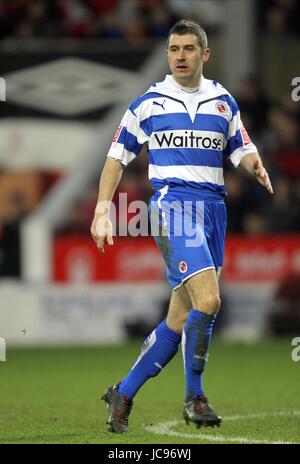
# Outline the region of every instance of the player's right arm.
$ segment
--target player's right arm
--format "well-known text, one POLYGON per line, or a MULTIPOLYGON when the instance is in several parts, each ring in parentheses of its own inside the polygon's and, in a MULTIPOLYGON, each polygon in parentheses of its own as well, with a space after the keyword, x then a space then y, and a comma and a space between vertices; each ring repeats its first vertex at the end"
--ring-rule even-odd
POLYGON ((120 124, 114 136, 100 180, 98 201, 95 209, 95 213, 91 228, 91 234, 100 251, 104 252, 104 247, 106 244, 113 245, 113 231, 111 222, 109 218, 109 212, 112 199, 121 179, 123 170, 141 151, 143 144, 149 140, 149 137, 140 126, 140 121, 145 118, 145 114, 142 118, 141 107, 141 99, 139 96, 131 105, 124 115, 120 124))
POLYGON ((110 157, 109 156, 106 160, 99 184, 99 193, 93 221, 90 229, 92 237, 100 251, 104 252, 104 247, 106 244, 113 245, 113 231, 112 224, 109 217, 110 206, 115 192, 120 182, 124 167, 120 161, 110 157))

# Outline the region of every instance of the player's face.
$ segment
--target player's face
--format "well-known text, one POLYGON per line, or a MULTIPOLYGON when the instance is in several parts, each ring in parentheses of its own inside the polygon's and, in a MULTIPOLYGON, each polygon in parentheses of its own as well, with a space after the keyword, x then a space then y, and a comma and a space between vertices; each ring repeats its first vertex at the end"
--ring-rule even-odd
POLYGON ((189 87, 195 87, 198 85, 202 72, 203 63, 208 61, 210 53, 210 49, 207 48, 202 50, 199 44, 198 39, 194 34, 190 34, 182 35, 172 34, 169 39, 168 54, 168 61, 170 69, 175 80, 181 85, 189 87))

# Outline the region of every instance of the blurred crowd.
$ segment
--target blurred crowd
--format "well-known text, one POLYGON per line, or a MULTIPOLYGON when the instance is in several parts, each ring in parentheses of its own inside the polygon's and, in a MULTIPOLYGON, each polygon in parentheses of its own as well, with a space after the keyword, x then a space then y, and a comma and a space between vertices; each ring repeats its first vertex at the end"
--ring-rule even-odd
MULTIPOLYGON (((228 162, 225 167, 225 180, 229 194, 227 199, 228 209, 228 232, 256 234, 269 233, 300 232, 300 153, 299 126, 300 120, 299 103, 293 102, 290 94, 278 101, 270 101, 257 76, 247 76, 241 84, 239 93, 235 95, 240 107, 244 124, 263 158, 273 183, 275 195, 271 196, 245 172, 234 169, 228 162)), ((196 19, 205 26, 209 33, 218 31, 222 26, 226 5, 225 0, 26 0, 0 0, 0 38, 61 37, 84 39, 90 37, 117 38, 139 43, 146 37, 166 37, 170 27, 177 19, 184 16, 196 19)), ((300 30, 297 25, 300 2, 295 0, 262 0, 257 3, 258 21, 263 33, 298 35, 300 30)), ((152 193, 147 177, 147 157, 145 151, 126 170, 117 193, 127 193, 128 202, 135 200, 143 200, 148 201, 152 193)), ((74 204, 60 232, 72 232, 89 233, 94 208, 97 198, 99 172, 97 177, 84 197, 80 197, 74 204)))
POLYGON ((300 31, 299 26, 300 4, 299 0, 261 0, 257 3, 259 4, 260 24, 261 28, 264 32, 275 35, 281 35, 300 36, 300 31))
POLYGON ((253 77, 249 77, 242 83, 240 91, 236 98, 240 107, 242 119, 252 139, 257 146, 272 180, 275 194, 271 195, 257 183, 253 182, 249 175, 241 170, 227 167, 225 171, 225 179, 229 195, 227 200, 229 220, 228 232, 257 234, 262 233, 277 233, 300 232, 300 130, 300 112, 299 104, 291 99, 291 95, 287 95, 282 101, 273 102, 268 99, 258 80, 253 77))
MULTIPOLYGON (((24 39, 33 37, 48 38, 55 37, 78 38, 121 38, 130 42, 139 43, 146 37, 165 37, 170 27, 178 18, 185 17, 197 19, 205 26, 209 33, 221 27, 226 9, 226 1, 222 0, 0 0, 0 38, 11 37, 24 39)), ((256 2, 258 18, 262 30, 266 33, 299 35, 298 19, 300 11, 299 0, 261 0, 256 2)))
POLYGON ((40 37, 47 38, 55 37, 78 38, 118 38, 135 42, 147 37, 165 37, 171 25, 177 19, 176 12, 172 7, 172 2, 156 0, 22 0, 0 0, 0 33, 2 37, 12 36, 18 38, 40 37))

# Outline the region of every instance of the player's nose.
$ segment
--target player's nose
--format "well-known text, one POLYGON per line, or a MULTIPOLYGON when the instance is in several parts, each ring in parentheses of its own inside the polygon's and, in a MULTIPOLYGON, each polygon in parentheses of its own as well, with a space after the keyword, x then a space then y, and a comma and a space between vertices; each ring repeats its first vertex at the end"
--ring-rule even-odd
POLYGON ((181 61, 179 62, 185 61, 185 51, 183 50, 178 50, 177 59, 177 61, 181 61))

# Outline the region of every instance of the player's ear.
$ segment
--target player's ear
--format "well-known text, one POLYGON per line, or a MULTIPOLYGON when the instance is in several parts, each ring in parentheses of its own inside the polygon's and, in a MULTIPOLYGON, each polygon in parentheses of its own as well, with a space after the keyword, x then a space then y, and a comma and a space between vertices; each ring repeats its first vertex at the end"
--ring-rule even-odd
POLYGON ((210 57, 211 49, 207 48, 206 47, 203 51, 202 55, 202 59, 203 63, 207 63, 210 57))

